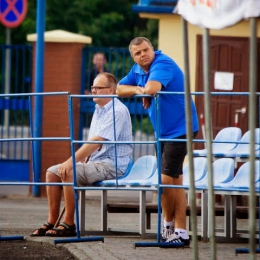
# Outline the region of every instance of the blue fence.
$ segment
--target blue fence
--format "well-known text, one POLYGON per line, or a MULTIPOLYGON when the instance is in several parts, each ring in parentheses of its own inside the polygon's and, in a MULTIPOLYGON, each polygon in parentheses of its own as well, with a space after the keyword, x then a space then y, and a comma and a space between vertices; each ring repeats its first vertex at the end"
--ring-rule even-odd
MULTIPOLYGON (((32 47, 24 45, 0 45, 0 94, 21 93, 27 93, 31 91, 31 83, 32 47)), ((0 99, 0 139, 11 139, 26 138, 30 136, 29 121, 29 100, 24 96, 6 96, 0 99)), ((0 179, 4 180, 29 181, 29 162, 31 145, 29 141, 7 141, 5 142, 0 142, 0 179), (22 174, 17 174, 22 171, 22 174)))
MULTIPOLYGON (((0 45, 0 77, 1 81, 0 90, 0 94, 31 93, 32 64, 32 47, 24 45, 0 45)), ((29 109, 30 111, 30 99, 25 95, 21 95, 13 96, 5 96, 0 98, 0 139, 12 139, 27 138, 31 137, 30 120, 29 109)), ((12 169, 13 174, 8 176, 9 180, 29 180, 29 163, 32 152, 31 151, 32 147, 30 141, 8 141, 0 143, 0 180, 7 180, 4 172, 8 172, 12 169), (23 172, 23 176, 19 173, 19 169, 23 172)), ((82 60, 81 94, 83 94, 87 83, 85 79, 86 71, 92 67, 92 63, 93 55, 97 52, 103 52, 106 58, 106 70, 112 73, 120 80, 130 69, 133 64, 133 61, 127 48, 105 48, 87 47, 83 49, 82 60)), ((132 119, 134 140, 154 140, 152 127, 146 111, 142 106, 142 101, 140 97, 129 99, 122 99, 129 109, 132 119)), ((79 136, 81 140, 87 138, 88 130, 95 105, 91 98, 81 98, 79 136)), ((135 158, 145 154, 154 154, 154 146, 135 145, 134 150, 135 158)))
MULTIPOLYGON (((20 45, 0 45, 0 58, 1 62, 0 67, 0 79, 1 83, 0 88, 0 94, 25 93, 31 92, 31 82, 32 50, 32 46, 20 45)), ((0 98, 0 139, 9 138, 29 137, 29 106, 28 99, 23 96, 12 96, 8 97, 0 98)), ((0 142, 0 159, 13 160, 29 159, 29 143, 17 142, 4 143, 0 142)))

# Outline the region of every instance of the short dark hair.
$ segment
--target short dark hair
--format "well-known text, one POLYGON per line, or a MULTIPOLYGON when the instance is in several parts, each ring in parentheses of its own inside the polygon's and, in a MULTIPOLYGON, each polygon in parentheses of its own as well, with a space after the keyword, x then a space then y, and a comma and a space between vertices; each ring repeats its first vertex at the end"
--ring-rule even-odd
POLYGON ((131 41, 129 45, 129 50, 131 54, 131 49, 132 45, 139 45, 144 41, 145 41, 151 46, 153 46, 149 39, 148 39, 144 37, 137 37, 135 38, 131 41))

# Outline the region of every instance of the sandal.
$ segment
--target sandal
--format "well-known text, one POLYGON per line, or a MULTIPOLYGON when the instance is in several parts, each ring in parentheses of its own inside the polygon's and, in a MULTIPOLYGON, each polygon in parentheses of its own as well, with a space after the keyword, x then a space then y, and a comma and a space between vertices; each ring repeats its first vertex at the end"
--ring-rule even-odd
POLYGON ((32 234, 29 235, 31 236, 45 236, 46 232, 49 230, 53 229, 54 227, 54 225, 48 222, 46 222, 42 225, 44 227, 39 228, 40 229, 35 229, 32 234), (38 233, 36 234, 33 233, 36 231, 38 231, 38 233), (45 227, 47 228, 42 228, 45 227))
POLYGON ((71 225, 66 224, 68 223, 63 222, 61 223, 60 223, 58 227, 50 229, 51 230, 55 231, 55 233, 45 233, 45 236, 58 237, 63 237, 76 236, 76 228, 75 224, 71 225), (59 227, 63 227, 63 229, 57 228, 59 227))

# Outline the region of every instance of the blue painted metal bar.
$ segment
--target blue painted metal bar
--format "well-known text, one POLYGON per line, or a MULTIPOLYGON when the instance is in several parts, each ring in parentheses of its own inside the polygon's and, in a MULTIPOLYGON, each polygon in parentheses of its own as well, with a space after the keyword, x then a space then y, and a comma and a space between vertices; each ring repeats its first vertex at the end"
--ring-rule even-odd
POLYGON ((20 240, 24 240, 24 236, 0 236, 0 241, 7 241, 20 240))
POLYGON ((165 6, 147 6, 133 5, 132 8, 133 12, 137 12, 138 13, 142 12, 149 13, 163 13, 175 15, 173 12, 174 8, 175 7, 165 6))
POLYGON ((158 195, 157 199, 158 209, 158 217, 157 236, 157 243, 160 243, 161 237, 160 239, 161 231, 161 196, 163 192, 163 188, 161 186, 161 155, 161 143, 159 139, 161 137, 160 134, 160 121, 161 123, 160 110, 161 98, 160 94, 155 98, 156 106, 156 119, 157 123, 156 125, 157 129, 156 130, 157 134, 156 137, 157 147, 157 151, 158 175, 158 195))
POLYGON ((62 92, 53 92, 31 93, 24 93, 8 94, 0 94, 0 98, 5 97, 20 97, 37 96, 47 96, 62 95, 66 95, 64 94, 68 95, 70 93, 69 92, 64 92, 66 91, 62 92))
MULTIPOLYGON (((116 176, 116 186, 118 186, 118 174, 117 159, 117 143, 120 144, 118 143, 120 142, 116 142, 116 128, 115 121, 116 120, 113 120, 114 136, 115 146, 114 151, 115 149, 115 156, 116 160, 115 160, 116 176)), ((113 115, 113 117, 115 119, 116 118, 115 115, 115 107, 114 98, 112 98, 113 115)))
POLYGON ((38 138, 33 137, 31 138, 10 138, 4 139, 6 138, 0 139, 0 142, 4 142, 19 141, 50 141, 57 140, 64 141, 68 141, 71 139, 68 137, 36 137, 38 138))
MULTIPOLYGON (((237 248, 236 250, 235 248, 235 252, 236 256, 238 254, 249 254, 250 252, 248 248, 237 248)), ((260 253, 260 248, 257 248, 252 252, 256 253, 260 253)))
MULTIPOLYGON (((43 86, 44 64, 44 42, 45 20, 45 0, 37 0, 37 29, 36 27, 37 34, 36 51, 35 74, 35 92, 43 92, 43 86)), ((34 117, 34 125, 33 132, 35 137, 40 137, 42 134, 42 99, 39 95, 35 98, 34 117)), ((41 156, 39 156, 41 153, 41 142, 33 142, 34 149, 35 171, 33 177, 33 182, 41 181, 41 156)), ((37 185, 32 189, 33 196, 40 196, 40 189, 37 185)))
POLYGON ((142 12, 149 13, 154 13, 158 14, 162 13, 166 13, 174 15, 173 11, 177 3, 177 0, 140 0, 138 4, 132 5, 132 8, 133 12, 138 12, 138 13, 142 12))
MULTIPOLYGON (((240 96, 240 95, 244 96, 249 96, 250 94, 250 92, 209 92, 210 95, 219 95, 236 96, 240 96)), ((185 92, 173 92, 159 91, 158 94, 162 94, 177 95, 185 95, 185 92)), ((143 97, 150 97, 149 95, 145 94, 133 96, 132 99, 133 99, 136 97, 140 98, 143 97)), ((190 92, 191 95, 205 95, 205 93, 203 92, 190 92)), ((72 97, 76 97, 80 98, 83 97, 83 95, 81 95, 73 94, 72 97)), ((86 97, 93 98, 93 96, 91 95, 84 95, 85 98, 86 97)), ((96 95, 99 97, 105 97, 105 95, 96 95)), ((256 95, 260 96, 260 92, 256 92, 256 95)), ((119 97, 116 95, 109 95, 112 97, 119 97)), ((0 97, 2 96, 6 96, 4 95, 0 95, 0 97)))
MULTIPOLYGON (((156 142, 154 141, 131 141, 133 142, 129 141, 106 141, 106 144, 156 144, 156 142)), ((80 144, 87 143, 103 144, 105 142, 101 141, 82 141, 76 140, 71 142, 74 144, 78 144, 76 143, 80 144)), ((182 140, 184 140, 183 138, 182 140)))
MULTIPOLYGON (((228 95, 233 96, 249 96, 250 94, 250 92, 209 92, 210 95, 218 95, 222 96, 222 95, 226 96, 224 95, 230 96, 228 95)), ((176 95, 183 94, 184 96, 185 92, 169 92, 161 91, 157 93, 163 94, 167 94, 171 95, 171 94, 175 95, 178 94, 176 95)), ((205 93, 203 92, 191 92, 191 95, 205 95, 205 93)), ((260 95, 260 92, 257 92, 254 94, 259 95, 260 95)))
MULTIPOLYGON (((33 135, 33 121, 32 106, 32 98, 33 97, 29 96, 29 108, 30 106, 29 113, 29 119, 30 133, 32 137, 33 135)), ((34 151, 34 147, 33 143, 31 143, 32 151, 32 168, 33 172, 36 172, 36 169, 35 164, 36 166, 35 155, 36 155, 34 151)))
POLYGON ((73 169, 72 167, 73 173, 73 179, 74 199, 75 205, 76 225, 76 238, 58 239, 54 240, 54 244, 61 243, 66 243, 83 242, 100 241, 104 242, 104 237, 99 236, 93 237, 83 238, 80 236, 79 223, 79 216, 78 197, 78 193, 76 187, 77 187, 76 166, 75 153, 75 149, 73 141, 75 137, 74 130, 73 109, 73 97, 69 95, 68 97, 69 123, 70 132, 71 150, 72 161, 73 169))
POLYGON ((31 186, 35 185, 40 186, 71 186, 74 184, 72 183, 53 183, 43 182, 45 183, 39 182, 11 182, 5 181, 7 182, 0 182, 0 185, 8 185, 13 186, 11 185, 16 186, 16 185, 23 186, 31 186))
MULTIPOLYGON (((153 98, 155 98, 156 114, 156 149, 157 153, 158 177, 158 188, 157 186, 158 192, 157 203, 158 207, 157 216, 158 220, 157 225, 157 241, 155 242, 136 242, 134 243, 134 247, 159 247, 163 244, 167 244, 166 243, 162 243, 160 242, 161 238, 160 239, 161 229, 161 197, 163 190, 161 182, 161 152, 160 131, 160 124, 161 120, 160 115, 160 94, 158 94, 158 95, 153 98)), ((174 245, 169 246, 171 247, 180 247, 180 245, 176 244, 174 245)), ((181 246, 183 246, 183 243, 181 243, 181 246)))

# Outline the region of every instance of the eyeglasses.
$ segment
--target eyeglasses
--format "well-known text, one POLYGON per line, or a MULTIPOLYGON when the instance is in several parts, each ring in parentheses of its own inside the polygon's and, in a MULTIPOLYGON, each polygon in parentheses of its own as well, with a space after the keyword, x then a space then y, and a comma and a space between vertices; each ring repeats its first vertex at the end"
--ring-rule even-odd
POLYGON ((91 91, 97 90, 97 91, 102 89, 111 88, 107 86, 108 87, 95 86, 91 86, 91 91))

